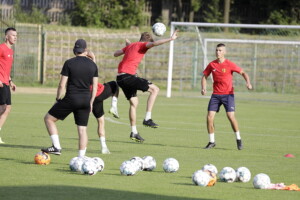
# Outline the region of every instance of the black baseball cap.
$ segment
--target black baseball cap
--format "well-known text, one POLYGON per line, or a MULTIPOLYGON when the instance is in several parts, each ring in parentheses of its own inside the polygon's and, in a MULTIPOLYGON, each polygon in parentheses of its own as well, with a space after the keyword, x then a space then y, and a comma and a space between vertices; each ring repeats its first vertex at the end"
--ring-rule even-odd
POLYGON ((75 43, 73 50, 74 54, 78 54, 79 52, 79 54, 84 52, 87 47, 86 41, 82 39, 78 39, 75 43))

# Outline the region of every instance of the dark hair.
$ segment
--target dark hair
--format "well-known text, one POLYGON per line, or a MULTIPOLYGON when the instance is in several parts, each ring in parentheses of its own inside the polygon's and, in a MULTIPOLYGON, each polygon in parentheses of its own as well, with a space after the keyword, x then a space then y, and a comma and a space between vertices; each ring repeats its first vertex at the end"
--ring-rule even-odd
POLYGON ((10 27, 5 30, 5 35, 10 31, 16 31, 16 29, 12 27, 10 27))
POLYGON ((225 44, 221 43, 220 43, 216 46, 219 47, 226 47, 225 44))
POLYGON ((143 42, 154 42, 154 41, 151 34, 148 32, 143 32, 141 35, 140 41, 143 42))

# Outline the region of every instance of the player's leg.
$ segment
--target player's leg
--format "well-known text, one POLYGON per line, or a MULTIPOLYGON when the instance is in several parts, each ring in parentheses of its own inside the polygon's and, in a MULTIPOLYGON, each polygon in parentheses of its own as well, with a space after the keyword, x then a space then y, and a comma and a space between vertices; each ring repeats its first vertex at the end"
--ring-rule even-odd
POLYGON ((152 110, 156 99, 159 92, 159 88, 155 85, 154 84, 150 84, 149 87, 148 92, 150 92, 150 94, 147 101, 146 114, 144 121, 143 120, 143 125, 148 126, 146 127, 157 128, 160 126, 158 124, 154 123, 154 121, 152 119, 152 110))
POLYGON ((129 118, 131 127, 131 131, 130 138, 131 139, 137 142, 143 142, 144 140, 139 134, 137 130, 136 123, 136 114, 138 103, 138 98, 136 95, 135 97, 131 97, 129 100, 130 105, 129 112, 129 118))
POLYGON ((101 146, 101 150, 102 154, 110 154, 110 152, 106 144, 105 127, 105 119, 103 114, 101 117, 97 118, 98 126, 98 134, 101 146))
POLYGON ((52 142, 52 146, 49 146, 51 147, 40 149, 44 152, 53 154, 58 155, 62 154, 61 153, 61 147, 59 139, 58 130, 57 131, 56 121, 58 121, 58 119, 51 115, 52 114, 47 113, 44 118, 44 120, 47 130, 52 142))
POLYGON ((87 127, 88 126, 83 126, 77 125, 78 134, 79 138, 79 147, 78 145, 79 150, 78 157, 83 157, 85 156, 88 142, 87 127))
POLYGON ((214 120, 216 112, 217 111, 208 111, 207 116, 207 129, 209 138, 209 142, 205 148, 205 149, 209 149, 212 148, 216 146, 215 141, 215 136, 214 131, 215 133, 214 124, 214 120))
MULTIPOLYGON (((5 110, 2 114, 1 116, 0 114, 0 132, 2 128, 11 110, 11 105, 6 105, 6 109, 5 110)), ((2 140, 1 136, 0 139, 0 143, 4 143, 2 140)))
POLYGON ((108 85, 110 89, 110 96, 112 96, 111 105, 111 109, 110 107, 109 113, 113 115, 116 118, 120 118, 118 112, 117 104, 118 100, 119 92, 119 88, 116 82, 115 81, 111 81, 104 85, 108 85))

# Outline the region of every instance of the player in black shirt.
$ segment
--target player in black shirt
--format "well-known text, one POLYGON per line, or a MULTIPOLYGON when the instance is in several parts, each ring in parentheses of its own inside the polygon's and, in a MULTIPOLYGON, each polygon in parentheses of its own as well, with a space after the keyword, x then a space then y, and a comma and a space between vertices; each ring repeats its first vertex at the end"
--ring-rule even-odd
POLYGON ((73 113, 79 136, 79 157, 85 156, 88 139, 87 132, 87 126, 90 112, 96 95, 98 80, 98 67, 92 60, 87 57, 87 49, 86 40, 80 39, 76 41, 73 51, 76 57, 70 59, 65 62, 61 72, 61 79, 57 91, 56 102, 44 117, 45 124, 52 141, 52 146, 47 148, 41 149, 44 152, 59 155, 61 154, 61 148, 59 140, 58 131, 55 122, 59 120, 63 120, 71 113, 73 113), (90 90, 90 85, 94 86, 91 94, 90 90), (63 97, 65 88, 66 90, 65 96, 63 97))

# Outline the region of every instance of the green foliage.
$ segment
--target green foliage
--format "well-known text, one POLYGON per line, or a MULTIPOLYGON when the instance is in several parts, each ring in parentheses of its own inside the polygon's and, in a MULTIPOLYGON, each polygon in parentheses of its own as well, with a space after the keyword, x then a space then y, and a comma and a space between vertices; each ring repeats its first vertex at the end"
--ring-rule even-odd
POLYGON ((128 28, 132 26, 140 26, 143 19, 143 7, 145 3, 144 0, 138 0, 140 1, 132 0, 125 1, 119 0, 92 0, 88 1, 84 0, 79 0, 75 2, 75 9, 71 13, 72 20, 72 24, 78 26, 93 26, 98 27, 121 28, 128 28))
POLYGON ((49 18, 44 14, 44 11, 45 10, 37 8, 34 4, 28 11, 23 10, 21 6, 20 0, 16 0, 14 4, 14 18, 15 18, 17 22, 28 23, 40 24, 47 23, 49 22, 49 18))
POLYGON ((220 0, 211 0, 210 2, 206 4, 205 9, 203 11, 203 18, 205 22, 214 23, 220 23, 222 20, 222 13, 220 7, 220 0))

